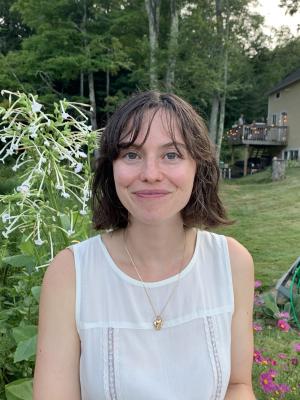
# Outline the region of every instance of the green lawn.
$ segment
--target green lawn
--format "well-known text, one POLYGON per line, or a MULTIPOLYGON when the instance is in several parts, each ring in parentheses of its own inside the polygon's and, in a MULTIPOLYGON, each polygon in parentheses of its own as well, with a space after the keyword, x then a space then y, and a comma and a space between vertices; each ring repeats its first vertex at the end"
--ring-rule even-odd
POLYGON ((219 231, 227 235, 232 236, 241 242, 249 250, 253 257, 255 265, 256 278, 262 280, 264 286, 272 286, 276 281, 289 267, 300 254, 300 167, 287 169, 287 177, 284 181, 272 183, 270 169, 252 176, 224 182, 221 184, 222 197, 232 219, 236 220, 236 223, 219 231))

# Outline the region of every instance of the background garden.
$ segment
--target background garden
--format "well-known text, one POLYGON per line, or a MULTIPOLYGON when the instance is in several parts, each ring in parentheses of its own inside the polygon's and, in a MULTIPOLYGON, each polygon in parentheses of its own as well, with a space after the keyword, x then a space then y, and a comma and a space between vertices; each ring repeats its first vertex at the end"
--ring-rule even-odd
MULTIPOLYGON (((31 381, 34 365, 39 288, 44 271, 55 253, 75 241, 82 240, 94 234, 90 227, 89 186, 97 137, 117 104, 134 91, 152 88, 173 91, 190 101, 206 120, 222 161, 229 161, 229 147, 224 134, 242 112, 248 121, 267 117, 267 92, 282 78, 300 65, 300 37, 295 37, 285 28, 274 32, 271 39, 262 29, 263 17, 250 10, 251 1, 243 0, 211 1, 101 0, 0 0, 0 86, 3 90, 0 99, 0 333, 0 399, 31 399, 31 381)), ((272 183, 270 169, 244 178, 222 182, 222 195, 230 215, 237 223, 221 231, 236 238, 247 247, 254 257, 257 278, 254 317, 255 345, 253 384, 258 399, 284 398, 295 399, 300 398, 300 341, 299 330, 288 306, 279 310, 270 292, 277 281, 299 255, 300 229, 300 168, 296 162, 288 165, 286 180, 272 183)), ((298 1, 282 1, 283 12, 297 12, 298 1)))

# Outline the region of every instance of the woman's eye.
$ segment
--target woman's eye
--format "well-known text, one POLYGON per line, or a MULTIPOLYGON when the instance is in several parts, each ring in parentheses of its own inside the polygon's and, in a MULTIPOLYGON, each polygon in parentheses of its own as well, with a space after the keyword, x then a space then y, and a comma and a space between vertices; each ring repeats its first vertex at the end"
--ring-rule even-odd
POLYGON ((179 158, 180 158, 179 154, 175 152, 167 152, 169 153, 165 153, 167 154, 165 155, 168 160, 175 160, 179 158))
POLYGON ((138 156, 138 154, 133 152, 129 152, 125 154, 124 157, 125 159, 132 160, 136 160, 138 156))

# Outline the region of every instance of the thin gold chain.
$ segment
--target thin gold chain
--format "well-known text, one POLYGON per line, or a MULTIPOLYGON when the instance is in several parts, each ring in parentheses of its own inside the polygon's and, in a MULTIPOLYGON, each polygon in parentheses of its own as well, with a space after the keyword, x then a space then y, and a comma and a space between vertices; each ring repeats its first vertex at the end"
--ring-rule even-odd
MULTIPOLYGON (((131 254, 127 246, 126 233, 127 233, 125 228, 123 236, 124 243, 124 247, 129 258, 142 284, 152 309, 155 317, 157 318, 161 318, 163 313, 165 310, 170 301, 174 294, 176 289, 177 289, 179 283, 180 277, 183 267, 184 258, 186 245, 186 233, 184 229, 184 235, 185 237, 182 258, 179 270, 176 284, 173 289, 166 303, 159 314, 157 313, 153 304, 150 296, 143 280, 140 274, 131 254)), ((161 328, 157 328, 155 329, 159 329, 161 328)))

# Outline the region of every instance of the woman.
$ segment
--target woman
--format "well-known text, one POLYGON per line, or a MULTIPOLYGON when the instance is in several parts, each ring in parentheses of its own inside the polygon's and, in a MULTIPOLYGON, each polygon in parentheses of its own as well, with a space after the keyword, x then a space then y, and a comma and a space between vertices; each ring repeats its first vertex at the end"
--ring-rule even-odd
POLYGON ((87 400, 106 399, 141 400, 254 399, 251 383, 253 345, 252 341, 253 263, 248 251, 234 239, 209 232, 205 229, 228 223, 217 191, 219 172, 203 121, 189 105, 177 96, 151 91, 133 96, 113 114, 101 138, 100 149, 93 185, 93 216, 95 228, 106 232, 62 251, 55 258, 45 274, 41 296, 38 347, 34 383, 34 399, 39 400, 87 400))

